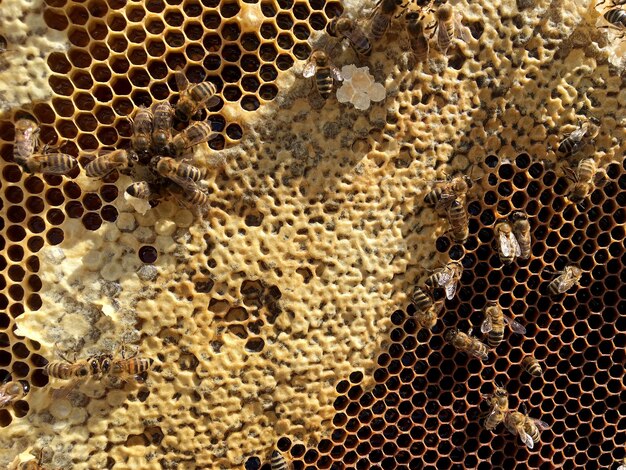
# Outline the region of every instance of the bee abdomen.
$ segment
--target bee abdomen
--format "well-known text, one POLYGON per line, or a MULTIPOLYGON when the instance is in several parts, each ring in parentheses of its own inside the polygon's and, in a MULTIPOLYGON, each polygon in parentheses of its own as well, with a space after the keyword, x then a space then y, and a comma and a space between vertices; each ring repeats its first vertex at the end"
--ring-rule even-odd
POLYGON ((380 40, 386 32, 390 24, 390 20, 388 16, 382 14, 376 16, 372 22, 371 30, 371 34, 372 38, 376 40, 380 40))
POLYGON ((325 100, 329 97, 333 90, 334 82, 330 72, 330 68, 327 67, 323 68, 319 68, 317 73, 316 80, 316 85, 319 93, 325 100))
POLYGON ((562 293, 559 287, 558 278, 554 280, 549 283, 548 288, 548 293, 553 296, 556 296, 562 293))
POLYGON ((489 347, 494 348, 496 347, 502 342, 504 334, 504 329, 495 331, 497 330, 496 329, 494 325, 494 329, 491 330, 488 335, 488 340, 487 342, 489 347))
POLYGON ((50 362, 44 366, 44 372, 45 374, 51 377, 62 379, 70 379, 73 375, 73 369, 72 365, 68 363, 55 361, 56 362, 50 362))
POLYGON ((610 23, 618 27, 622 28, 626 28, 626 11, 618 8, 613 8, 608 11, 604 14, 604 18, 610 23))
POLYGON ((287 461, 285 459, 279 451, 275 450, 272 454, 271 459, 271 470, 286 470, 288 469, 287 465, 287 461))
POLYGON ((524 368, 527 372, 533 376, 538 377, 542 376, 542 370, 540 365, 538 361, 534 358, 530 356, 528 356, 523 359, 522 364, 524 368))
POLYGON ((442 195, 442 191, 440 188, 436 188, 427 193, 427 194, 424 199, 425 203, 431 206, 436 206, 441 199, 442 195))

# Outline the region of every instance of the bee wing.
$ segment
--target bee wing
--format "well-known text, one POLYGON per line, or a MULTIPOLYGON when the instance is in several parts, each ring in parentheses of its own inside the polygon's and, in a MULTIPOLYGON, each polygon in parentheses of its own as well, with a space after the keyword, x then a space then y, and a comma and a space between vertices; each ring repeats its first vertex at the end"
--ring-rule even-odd
POLYGON ((504 315, 503 317, 504 321, 508 324, 513 332, 520 334, 526 334, 526 328, 522 325, 508 316, 504 315))
POLYGON ((339 81, 343 81, 343 76, 342 76, 340 71, 335 65, 331 66, 331 72, 334 79, 334 80, 339 81))
POLYGON ((577 279, 567 275, 563 275, 554 282, 557 282, 559 287, 559 291, 564 293, 570 289, 577 283, 577 279))
POLYGON ((212 131, 212 132, 205 134, 194 136, 189 139, 187 144, 185 148, 189 148, 193 147, 202 143, 208 142, 214 139, 219 136, 219 133, 212 131))
POLYGON ((493 327, 492 320, 490 315, 486 315, 484 320, 481 326, 481 332, 483 333, 487 333, 491 331, 492 331, 493 327))
POLYGON ((317 68, 316 63, 313 61, 309 61, 311 62, 308 62, 303 71, 303 77, 308 78, 312 77, 314 75, 317 68))
POLYGON ((626 465, 621 465, 616 469, 619 470, 626 470, 626 465))
POLYGON ((458 37, 460 39, 467 43, 471 40, 472 37, 468 27, 464 26, 461 21, 462 18, 459 14, 455 19, 455 30, 458 37))
POLYGON ((13 398, 13 396, 5 393, 3 390, 1 393, 0 391, 0 409, 4 408, 10 404, 13 398))
POLYGON ((179 69, 175 73, 175 78, 177 86, 179 93, 184 91, 188 88, 189 84, 189 83, 183 71, 179 69))
POLYGON ((522 441, 527 445, 529 449, 533 449, 534 445, 534 442, 529 434, 527 434, 524 430, 520 429, 519 430, 519 435, 522 441))
POLYGON ((541 430, 545 430, 549 429, 549 425, 546 423, 538 419, 533 419, 534 424, 541 430))
POLYGON ((501 252, 504 257, 509 257, 513 254, 515 249, 511 241, 510 234, 502 233, 502 231, 499 235, 498 240, 499 248, 501 252))
POLYGON ((481 359, 484 360, 488 359, 488 353, 481 350, 475 349, 476 350, 472 350, 471 354, 476 357, 481 359))
POLYGON ((188 178, 182 178, 174 174, 168 176, 169 179, 187 191, 194 191, 197 189, 199 189, 196 183, 192 180, 188 178))
POLYGON ((81 380, 77 378, 75 378, 70 381, 70 383, 60 388, 51 390, 51 395, 53 399, 63 399, 67 397, 72 391, 76 389, 79 384, 81 380))
POLYGON ((452 279, 450 282, 445 285, 445 289, 446 297, 449 300, 453 299, 454 295, 455 295, 457 287, 457 282, 452 279))
POLYGON ((508 413, 504 420, 504 424, 508 431, 514 435, 518 435, 518 431, 514 424, 511 421, 510 416, 508 413))
POLYGON ((205 101, 204 105, 206 108, 210 108, 219 104, 220 100, 219 96, 213 95, 205 101))
POLYGON ((601 187, 607 184, 609 179, 605 169, 600 169, 598 170, 597 170, 592 179, 593 180, 593 184, 598 187, 601 187))

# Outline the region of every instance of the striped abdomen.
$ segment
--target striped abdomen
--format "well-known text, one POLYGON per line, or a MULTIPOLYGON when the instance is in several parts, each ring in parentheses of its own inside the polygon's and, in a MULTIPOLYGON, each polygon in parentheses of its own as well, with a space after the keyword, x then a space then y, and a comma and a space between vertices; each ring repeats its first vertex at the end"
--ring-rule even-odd
POLYGON ((542 370, 540 365, 536 358, 532 356, 527 356, 523 359, 522 364, 523 368, 530 374, 536 377, 540 377, 542 374, 542 370))
POLYGON ((465 242, 469 236, 468 219, 468 215, 465 206, 459 199, 455 199, 450 206, 448 210, 448 217, 451 229, 453 239, 457 242, 465 242))
POLYGON ((626 11, 618 8, 614 8, 609 10, 604 14, 604 18, 610 23, 615 26, 621 29, 626 28, 626 11))
POLYGON ((44 174, 63 175, 70 172, 77 164, 76 160, 71 155, 60 153, 52 153, 50 154, 46 154, 41 163, 41 172, 44 174))
POLYGON ((384 35, 389 27, 391 21, 391 17, 385 13, 381 13, 376 15, 373 19, 371 25, 371 37, 376 40, 381 39, 384 35))
POLYGON ((111 366, 111 374, 116 375, 137 375, 142 373, 151 369, 154 360, 150 358, 144 358, 136 357, 134 358, 113 360, 111 366))
POLYGON ((140 181, 142 182, 137 182, 133 183, 126 188, 126 192, 131 196, 141 199, 147 200, 151 198, 152 192, 148 183, 144 181, 140 181))
POLYGON ((322 98, 327 99, 332 92, 334 84, 333 78, 331 74, 331 69, 329 66, 321 67, 318 66, 317 71, 315 78, 317 90, 322 98))
POLYGON ((44 373, 51 377, 67 380, 76 377, 86 377, 89 373, 88 363, 84 362, 74 364, 62 361, 54 361, 48 363, 44 368, 44 373))
POLYGON ((487 343, 489 347, 494 348, 498 346, 502 342, 504 335, 504 323, 503 314, 499 307, 495 306, 491 306, 486 309, 486 315, 489 315, 491 319, 492 329, 488 332, 487 343))
POLYGON ((413 302, 419 310, 423 313, 427 311, 433 304, 432 300, 428 294, 420 287, 416 285, 413 295, 413 299, 412 297, 413 302))
POLYGON ((439 187, 437 187, 432 190, 428 192, 424 199, 425 203, 431 206, 436 206, 440 201, 442 197, 442 189, 439 187))
POLYGON ((280 452, 276 450, 272 452, 271 461, 271 470, 286 470, 288 469, 287 462, 280 452))

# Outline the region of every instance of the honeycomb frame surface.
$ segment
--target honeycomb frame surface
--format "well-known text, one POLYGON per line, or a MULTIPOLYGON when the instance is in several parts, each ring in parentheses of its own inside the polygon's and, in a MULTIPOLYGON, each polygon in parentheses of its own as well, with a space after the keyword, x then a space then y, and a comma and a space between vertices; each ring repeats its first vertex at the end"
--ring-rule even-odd
POLYGON ((316 96, 301 70, 329 20, 343 10, 356 18, 361 12, 359 2, 315 0, 86 0, 51 0, 27 3, 1 0, 0 15, 12 29, 4 35, 18 53, 0 57, 0 160, 0 374, 29 381, 32 391, 25 399, 0 412, 0 467, 7 467, 47 445, 52 451, 50 468, 266 468, 274 445, 293 461, 294 468, 548 468, 552 465, 582 467, 595 461, 605 469, 624 458, 626 418, 623 347, 626 325, 618 312, 625 307, 624 247, 626 82, 616 62, 615 37, 596 28, 602 13, 589 0, 457 2, 473 40, 454 45, 446 57, 434 50, 426 66, 412 64, 408 39, 400 17, 365 62, 344 44, 332 51, 337 64, 368 65, 377 82, 385 84, 388 98, 364 112, 316 96), (179 98, 173 74, 181 68, 192 83, 208 80, 216 84, 221 102, 202 114, 221 135, 195 152, 194 163, 206 167, 220 154, 227 162, 207 182, 213 208, 204 220, 166 200, 142 216, 122 196, 130 178, 114 172, 101 181, 89 180, 78 167, 67 176, 27 175, 13 161, 14 121, 27 115, 41 124, 41 143, 55 143, 85 164, 98 149, 128 147, 131 129, 128 119, 137 107, 179 98), (60 400, 51 398, 50 387, 60 387, 42 372, 61 348, 82 356, 116 349, 124 341, 158 363, 145 382, 106 387, 90 381, 60 400), (447 328, 478 329, 485 300, 498 299, 528 328, 525 336, 507 334, 485 364, 453 350, 442 338, 447 328), (450 258, 463 261, 461 287, 432 332, 417 329, 408 297, 414 285, 450 258), (470 239, 462 246, 449 242, 446 220, 423 205, 433 180, 460 172, 481 179, 469 195, 470 239), (532 451, 500 426, 494 433, 482 429, 483 398, 497 382, 506 384, 512 409, 526 403, 531 415, 551 425, 532 451), (519 208, 530 214, 534 240, 532 259, 502 267, 493 240, 493 224, 519 208), (592 155, 608 171, 609 183, 593 191, 582 209, 567 203, 564 168, 592 155), (562 135, 587 116, 598 120, 600 133, 573 158, 563 159, 554 152, 562 135), (585 271, 581 286, 555 300, 547 298, 548 269, 559 270, 569 262, 580 263, 585 271), (534 354, 544 365, 544 377, 531 379, 519 366, 523 354, 534 354))

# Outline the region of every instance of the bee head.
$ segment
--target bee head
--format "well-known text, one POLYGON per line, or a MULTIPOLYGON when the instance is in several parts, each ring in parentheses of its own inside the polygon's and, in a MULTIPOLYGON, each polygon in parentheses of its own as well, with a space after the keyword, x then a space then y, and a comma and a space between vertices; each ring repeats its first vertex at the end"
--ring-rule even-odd
POLYGON ((100 364, 100 368, 102 373, 108 373, 111 367, 111 357, 109 356, 105 356, 101 359, 100 364))
POLYGON ((89 366, 93 374, 97 374, 99 372, 100 368, 100 361, 96 358, 90 359, 89 366))
POLYGON ((446 341, 450 342, 457 336, 458 332, 458 330, 453 328, 454 329, 450 329, 445 333, 445 337, 446 341))

